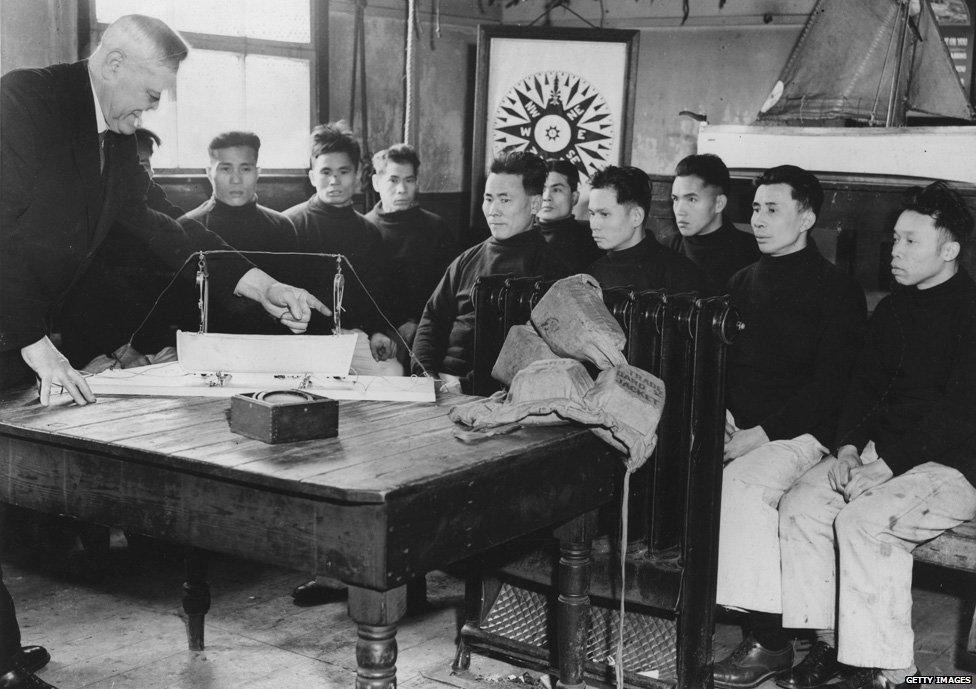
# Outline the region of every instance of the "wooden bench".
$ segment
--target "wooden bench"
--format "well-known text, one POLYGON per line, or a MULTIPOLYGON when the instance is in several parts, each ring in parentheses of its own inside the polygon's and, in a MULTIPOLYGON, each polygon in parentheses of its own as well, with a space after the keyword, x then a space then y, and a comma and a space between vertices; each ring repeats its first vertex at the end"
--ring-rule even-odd
MULTIPOLYGON (((737 331, 737 320, 726 296, 700 299, 695 295, 608 289, 603 292, 605 304, 627 335, 627 362, 656 374, 666 383, 667 396, 654 455, 631 479, 627 565, 624 667, 627 686, 697 689, 710 686, 717 563, 718 521, 725 419, 724 384, 726 346, 737 331)), ((613 668, 606 660, 614 651, 620 593, 618 536, 611 535, 590 551, 591 531, 577 537, 573 548, 562 535, 558 546, 543 533, 516 558, 510 549, 470 578, 466 587, 466 611, 455 668, 465 669, 472 651, 551 673, 567 654, 579 658, 588 677, 604 682, 612 682, 613 668), (557 580, 580 580, 587 595, 573 597, 581 624, 572 627, 554 608, 569 597, 552 583, 557 580)), ((550 286, 537 278, 485 278, 475 289, 476 321, 472 385, 474 394, 488 394, 499 386, 489 375, 509 327, 526 322, 532 307, 550 286)), ((605 515, 612 532, 619 517, 618 507, 605 515)))
MULTIPOLYGON (((701 608, 711 608, 710 604, 688 606, 697 597, 714 600, 714 541, 717 531, 689 529, 690 512, 708 513, 720 490, 721 475, 700 485, 705 493, 666 489, 668 477, 682 477, 678 485, 690 488, 696 475, 705 479, 721 461, 721 439, 716 449, 697 455, 688 447, 689 436, 683 430, 692 410, 679 401, 682 386, 668 383, 669 402, 659 428, 658 452, 641 479, 636 475, 631 500, 631 528, 641 535, 628 551, 626 599, 629 611, 671 612, 678 628, 664 629, 662 637, 647 641, 649 627, 639 634, 632 623, 627 644, 672 646, 672 674, 655 680, 627 671, 627 686, 710 687, 712 616, 701 608)), ((554 642, 559 642, 558 621, 547 620, 544 608, 553 604, 555 573, 581 554, 560 552, 554 547, 539 549, 537 541, 520 557, 490 564, 469 580, 466 592, 466 621, 461 632, 456 668, 464 668, 472 650, 546 672, 556 666, 554 642), (517 620, 534 616, 537 622, 522 624, 517 620)), ((669 338, 686 336, 687 329, 664 325, 669 318, 690 324, 695 300, 684 294, 663 302, 658 294, 635 295, 609 289, 604 296, 608 307, 628 334, 627 360, 670 380, 687 378, 689 371, 661 371, 662 352, 694 351, 669 338), (652 335, 645 329, 649 322, 666 331, 668 336, 652 335)), ((489 373, 508 328, 527 321, 528 313, 549 285, 536 279, 487 280, 475 294, 479 316, 476 323, 474 393, 486 395, 499 387, 489 373)), ((916 560, 976 573, 976 521, 963 525, 916 549, 916 560)), ((613 548, 608 552, 594 552, 588 593, 601 615, 619 599, 618 560, 613 548)), ((599 680, 610 681, 609 666, 595 660, 595 650, 605 651, 606 644, 594 643, 592 631, 584 649, 586 675, 599 680)), ((728 342, 734 332, 735 318, 727 306, 712 311, 712 331, 728 342)), ((724 356, 709 365, 715 382, 723 379, 724 356)), ((966 650, 976 652, 976 616, 966 650)), ((710 424, 706 422, 696 429, 697 440, 702 441, 710 424)), ((721 391, 712 391, 711 403, 723 404, 721 391)), ((614 633, 606 628, 607 639, 614 633)))
MULTIPOLYGON (((913 555, 916 561, 968 572, 976 576, 976 519, 943 534, 937 538, 915 549, 913 555)), ((976 610, 974 612, 970 627, 966 648, 968 653, 976 654, 976 610)), ((972 597, 976 600, 976 592, 972 597)))

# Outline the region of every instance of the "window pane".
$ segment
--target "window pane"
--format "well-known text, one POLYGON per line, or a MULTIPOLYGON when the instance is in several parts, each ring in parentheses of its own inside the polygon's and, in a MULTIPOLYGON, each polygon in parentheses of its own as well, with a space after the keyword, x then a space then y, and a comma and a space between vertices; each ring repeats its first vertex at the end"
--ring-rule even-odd
POLYGON ((159 134, 164 142, 152 160, 155 167, 199 169, 208 165, 207 146, 212 138, 222 132, 235 129, 254 131, 261 139, 260 164, 266 168, 303 168, 307 166, 310 101, 310 66, 309 61, 258 55, 245 56, 238 54, 197 49, 192 52, 179 71, 176 101, 165 95, 158 111, 146 113, 143 125, 159 134))
POLYGON ((245 4, 246 10, 244 30, 249 37, 301 43, 311 43, 311 33, 310 0, 275 0, 272 4, 266 0, 247 0, 245 4))
POLYGON ((143 119, 143 126, 155 132, 160 138, 162 142, 153 155, 152 162, 154 168, 174 168, 179 166, 178 154, 179 150, 179 139, 176 126, 176 113, 177 103, 170 92, 165 92, 162 97, 158 110, 145 113, 143 119))
POLYGON ((160 167, 203 168, 208 163, 207 146, 216 133, 245 127, 243 59, 241 55, 200 49, 192 51, 179 70, 176 103, 167 102, 157 111, 146 115, 146 125, 165 138, 158 159, 154 158, 154 165, 160 167), (176 136, 163 136, 175 128, 176 136), (157 125, 157 121, 169 119, 169 123, 157 125))
POLYGON ((151 3, 141 0, 96 0, 96 15, 98 21, 108 23, 123 15, 137 13, 158 17, 175 29, 181 31, 229 36, 245 36, 262 39, 303 43, 310 43, 310 0, 211 0, 155 0, 151 3))
POLYGON ((174 21, 173 0, 156 0, 150 4, 142 0, 95 0, 96 18, 99 23, 111 23, 121 16, 129 14, 142 14, 158 18, 175 28, 174 21))
POLYGON ((247 123, 248 128, 258 134, 262 141, 260 164, 267 168, 303 168, 307 166, 310 111, 310 66, 307 60, 292 59, 258 55, 249 55, 245 61, 246 103, 247 123))
MULTIPOLYGON (((243 25, 243 10, 241 3, 228 0, 192 0, 188 1, 173 0, 175 8, 175 28, 180 31, 186 31, 233 36, 242 35, 243 25)), ((268 16, 272 16, 272 12, 267 12, 268 16)))

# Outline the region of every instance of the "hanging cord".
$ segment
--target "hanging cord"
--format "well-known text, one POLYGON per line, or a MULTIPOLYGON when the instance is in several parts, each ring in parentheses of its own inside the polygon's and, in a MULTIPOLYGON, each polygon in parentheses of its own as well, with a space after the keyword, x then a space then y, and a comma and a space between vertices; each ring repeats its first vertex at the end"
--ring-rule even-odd
POLYGON ((351 88, 349 106, 349 114, 347 119, 350 129, 354 129, 359 81, 360 51, 361 33, 360 29, 364 24, 364 12, 365 0, 357 0, 354 9, 353 22, 352 71, 350 84, 351 88))
POLYGON ((415 26, 417 21, 416 14, 416 0, 408 0, 408 12, 405 61, 405 103, 403 136, 404 142, 410 145, 414 145, 413 119, 414 115, 416 58, 415 53, 415 26))
MULTIPOLYGON (((433 377, 416 356, 414 352, 381 308, 360 277, 353 265, 345 255, 316 252, 290 252, 248 251, 246 254, 284 256, 315 256, 336 259, 337 263, 343 261, 363 291, 382 319, 405 349, 410 356, 410 360, 418 363, 423 371, 425 377, 433 377)), ((333 298, 340 297, 339 306, 341 311, 341 302, 344 295, 345 278, 333 281, 333 298)), ((202 253, 207 255, 216 254, 239 254, 237 250, 210 250, 202 253)), ((333 312, 334 324, 338 324, 342 316, 333 312)), ((175 281, 183 267, 182 265, 170 282, 166 289, 175 281)), ((197 256, 199 254, 192 254, 187 260, 184 265, 197 256)), ((143 326, 151 314, 151 310, 139 328, 143 326)), ((130 343, 137 333, 138 329, 130 339, 130 343)), ((337 306, 335 300, 332 306, 337 306)))
POLYGON ((371 180, 372 176, 375 171, 372 162, 372 153, 369 141, 369 126, 366 69, 365 34, 365 23, 364 14, 367 0, 357 0, 358 18, 356 29, 358 33, 358 59, 360 64, 359 79, 360 110, 362 118, 361 136, 362 146, 361 188, 363 195, 363 213, 368 213, 378 200, 371 180))
POLYGON ((621 581, 618 636, 615 661, 614 666, 617 689, 624 689, 624 633, 626 588, 625 584, 626 578, 626 559, 628 540, 628 521, 630 482, 631 475, 639 466, 631 466, 628 461, 623 480, 620 522, 621 526, 620 555, 620 571, 621 581))
POLYGON ((359 180, 363 196, 362 213, 368 213, 377 201, 375 191, 372 186, 371 179, 375 170, 372 165, 372 154, 369 144, 369 134, 365 50, 365 16, 366 0, 356 0, 353 22, 352 72, 348 122, 350 129, 355 130, 357 102, 362 120, 361 132, 362 156, 359 180))
POLYGON ((440 11, 440 0, 432 0, 432 22, 434 29, 430 35, 430 49, 433 51, 436 47, 435 38, 441 38, 440 11))
POLYGON ((529 22, 528 26, 532 26, 538 22, 542 18, 547 16, 553 9, 561 8, 570 13, 592 28, 601 28, 603 21, 602 12, 601 15, 601 25, 598 26, 578 13, 568 4, 566 0, 553 0, 545 5, 544 9, 536 18, 529 22))

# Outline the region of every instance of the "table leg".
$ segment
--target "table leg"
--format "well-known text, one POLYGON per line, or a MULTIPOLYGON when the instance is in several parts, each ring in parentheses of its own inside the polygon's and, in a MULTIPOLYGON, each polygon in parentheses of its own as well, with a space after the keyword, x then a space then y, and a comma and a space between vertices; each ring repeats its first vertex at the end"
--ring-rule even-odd
POLYGON ((349 585, 348 609, 350 616, 358 624, 358 637, 356 649, 357 667, 356 689, 396 689, 396 670, 397 648, 396 638, 397 624, 406 611, 407 587, 403 586, 387 591, 376 591, 349 585))
POLYGON ((557 647, 559 674, 557 686, 566 689, 583 689, 585 685, 583 675, 588 628, 590 599, 588 595, 592 560, 591 547, 596 527, 596 512, 590 512, 555 530, 560 542, 560 556, 557 578, 557 647))
POLYGON ((185 553, 185 575, 186 579, 183 585, 182 605, 187 617, 187 633, 189 650, 200 651, 204 649, 204 627, 205 615, 209 611, 211 603, 210 587, 207 581, 207 557, 204 551, 194 548, 188 548, 185 553))

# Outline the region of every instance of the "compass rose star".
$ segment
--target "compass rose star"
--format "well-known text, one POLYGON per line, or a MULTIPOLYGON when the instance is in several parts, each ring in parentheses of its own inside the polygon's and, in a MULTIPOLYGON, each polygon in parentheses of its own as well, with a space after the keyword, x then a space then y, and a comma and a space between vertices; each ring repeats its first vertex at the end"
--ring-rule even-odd
POLYGON ((614 139, 613 118, 605 101, 599 92, 585 80, 577 75, 558 71, 545 71, 526 76, 510 87, 501 100, 495 115, 494 129, 492 133, 493 149, 496 153, 509 148, 529 151, 545 157, 561 157, 572 161, 584 174, 589 175, 608 162, 614 139))

